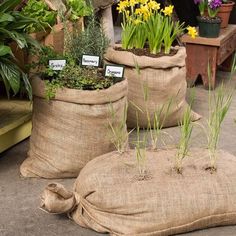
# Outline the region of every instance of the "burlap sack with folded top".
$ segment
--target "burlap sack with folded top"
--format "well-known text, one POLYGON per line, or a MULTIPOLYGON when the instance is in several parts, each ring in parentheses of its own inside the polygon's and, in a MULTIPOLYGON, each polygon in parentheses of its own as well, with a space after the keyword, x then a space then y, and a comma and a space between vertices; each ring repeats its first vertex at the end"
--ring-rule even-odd
MULTIPOLYGON (((20 167, 21 174, 25 177, 63 178, 70 177, 77 177, 80 171, 87 162, 98 156, 109 152, 116 149, 111 140, 111 135, 109 127, 109 120, 114 127, 122 122, 126 105, 127 85, 127 81, 125 80, 114 85, 107 89, 91 91, 62 88, 57 90, 56 97, 49 102, 45 100, 45 91, 44 82, 37 77, 32 79, 32 85, 34 94, 33 107, 33 116, 32 121, 33 125, 32 134, 30 138, 30 147, 27 158, 20 167), (114 118, 112 118, 111 109, 112 105, 114 112, 114 118)), ((127 132, 125 126, 123 132, 127 132)))
MULTIPOLYGON (((139 56, 127 51, 119 51, 109 47, 104 57, 108 63, 119 64, 125 65, 125 76, 128 81, 128 101, 134 105, 129 105, 128 114, 128 121, 127 125, 131 128, 136 127, 137 121, 136 117, 138 113, 139 126, 145 129, 148 125, 147 109, 150 117, 151 124, 153 127, 154 119, 154 113, 161 109, 163 106, 167 106, 170 100, 172 101, 172 105, 165 120, 164 127, 175 126, 182 120, 184 111, 187 106, 186 97, 187 86, 186 79, 186 67, 185 65, 186 51, 184 47, 176 47, 177 53, 172 56, 163 56, 156 58, 145 56, 139 56), (144 91, 146 89, 148 96, 147 102, 144 98, 144 91)), ((192 121, 200 119, 200 116, 194 112, 192 112, 192 121)), ((163 112, 161 119, 165 116, 163 112)), ((117 45, 119 48, 121 45, 117 45)))
POLYGON ((73 192, 67 190, 59 184, 51 184, 45 190, 42 196, 42 209, 50 213, 60 213, 67 212, 74 221, 83 227, 92 229, 99 232, 119 236, 123 235, 130 236, 164 236, 177 234, 210 227, 236 224, 236 157, 224 151, 219 151, 218 156, 217 172, 211 174, 206 168, 209 162, 208 150, 198 149, 193 150, 189 158, 184 162, 183 169, 183 174, 177 174, 173 167, 174 157, 176 154, 176 149, 170 150, 160 150, 156 152, 149 151, 146 153, 147 163, 146 169, 148 178, 140 181, 138 177, 138 168, 135 161, 135 151, 132 150, 122 155, 115 152, 110 153, 94 159, 85 166, 75 182, 73 192))

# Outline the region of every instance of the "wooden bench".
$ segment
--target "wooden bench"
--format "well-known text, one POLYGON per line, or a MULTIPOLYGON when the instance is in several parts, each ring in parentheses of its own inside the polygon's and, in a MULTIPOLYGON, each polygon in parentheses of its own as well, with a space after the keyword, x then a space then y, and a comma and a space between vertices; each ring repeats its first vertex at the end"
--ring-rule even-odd
POLYGON ((0 153, 11 147, 16 144, 25 139, 31 135, 31 130, 32 126, 31 121, 32 111, 32 107, 29 101, 19 100, 11 98, 10 100, 4 98, 0 98, 0 153))
POLYGON ((229 64, 231 64, 233 54, 236 50, 236 25, 230 25, 226 28, 221 30, 220 36, 217 38, 211 38, 197 37, 193 39, 186 34, 181 39, 183 43, 186 43, 187 59, 186 57, 187 77, 188 86, 192 86, 195 82, 198 76, 200 74, 205 88, 208 89, 208 88, 215 89, 215 81, 217 66, 222 65, 227 65, 229 68, 229 64), (210 78, 208 78, 208 68, 210 68, 210 78))

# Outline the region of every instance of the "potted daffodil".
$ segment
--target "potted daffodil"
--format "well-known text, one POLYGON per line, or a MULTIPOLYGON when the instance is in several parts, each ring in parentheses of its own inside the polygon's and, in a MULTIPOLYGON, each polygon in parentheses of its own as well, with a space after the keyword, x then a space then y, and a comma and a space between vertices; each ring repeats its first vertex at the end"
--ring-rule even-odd
MULTIPOLYGON (((183 111, 187 105, 185 101, 186 89, 186 69, 185 64, 186 52, 184 47, 176 46, 177 37, 187 30, 192 37, 196 37, 198 31, 193 27, 189 27, 185 28, 184 24, 178 22, 174 22, 172 18, 173 8, 172 4, 161 9, 160 3, 152 0, 124 0, 120 1, 117 8, 123 19, 122 24, 121 45, 116 44, 114 47, 110 47, 105 55, 105 59, 110 63, 126 65, 125 76, 128 80, 128 85, 129 89, 128 96, 129 103, 128 114, 128 126, 131 128, 136 127, 138 117, 139 126, 143 128, 146 127, 153 127, 155 113, 165 104, 172 100, 172 105, 169 110, 164 126, 171 126, 176 125, 183 119, 183 111)), ((197 119, 193 114, 192 119, 197 119)))

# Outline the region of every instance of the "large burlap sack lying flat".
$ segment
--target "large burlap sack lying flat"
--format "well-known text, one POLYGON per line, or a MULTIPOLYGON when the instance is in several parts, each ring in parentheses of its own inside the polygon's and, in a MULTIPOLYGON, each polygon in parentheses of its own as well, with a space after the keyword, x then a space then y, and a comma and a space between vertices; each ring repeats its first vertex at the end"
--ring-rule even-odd
MULTIPOLYGON (((119 51, 109 47, 105 55, 105 59, 110 63, 119 64, 123 64, 126 66, 125 71, 125 76, 128 80, 128 101, 135 105, 129 105, 128 114, 128 121, 127 125, 131 128, 136 127, 137 122, 136 119, 138 112, 139 126, 145 128, 148 126, 147 109, 151 119, 151 124, 153 127, 154 117, 154 113, 164 105, 167 107, 168 102, 172 99, 172 105, 168 116, 165 121, 164 127, 173 126, 177 125, 182 120, 184 109, 188 106, 185 99, 187 87, 186 78, 186 69, 185 64, 186 52, 184 47, 176 47, 177 53, 172 56, 163 56, 158 58, 154 58, 145 56, 137 56, 130 52, 124 51, 119 51), (144 96, 144 88, 147 88, 148 95, 148 99, 145 103, 144 96), (139 73, 137 68, 137 66, 139 69, 139 73)), ((201 117, 192 111, 192 121, 197 120, 201 117)), ((162 118, 164 117, 164 112, 162 118)))
POLYGON ((112 235, 143 236, 161 236, 177 234, 210 227, 236 224, 236 157, 224 151, 219 151, 218 167, 217 172, 211 174, 206 168, 209 162, 208 151, 201 149, 195 149, 183 165, 183 174, 177 174, 173 167, 174 157, 176 154, 176 149, 170 150, 160 150, 156 152, 147 151, 147 178, 144 180, 138 180, 138 169, 135 162, 135 151, 132 150, 122 155, 115 152, 110 153, 94 159, 85 166, 78 177, 75 183, 73 192, 69 192, 59 184, 51 184, 45 190, 42 196, 42 208, 48 212, 53 213, 58 213, 67 212, 73 220, 81 226, 92 229, 96 231, 104 233, 108 232, 112 235))
POLYGON ((23 163, 20 168, 21 174, 26 177, 62 178, 67 177, 77 177, 80 171, 86 163, 95 157, 114 150, 115 148, 111 141, 111 137, 109 133, 109 126, 108 119, 115 126, 119 125, 123 118, 125 108, 127 91, 127 81, 125 80, 112 86, 107 89, 95 91, 87 91, 71 89, 58 89, 55 98, 48 103, 44 98, 44 82, 37 77, 32 80, 32 84, 34 93, 33 110, 33 116, 32 120, 33 124, 32 134, 30 138, 30 148, 28 153, 28 157, 23 163), (115 119, 111 118, 111 105, 113 106, 115 119))

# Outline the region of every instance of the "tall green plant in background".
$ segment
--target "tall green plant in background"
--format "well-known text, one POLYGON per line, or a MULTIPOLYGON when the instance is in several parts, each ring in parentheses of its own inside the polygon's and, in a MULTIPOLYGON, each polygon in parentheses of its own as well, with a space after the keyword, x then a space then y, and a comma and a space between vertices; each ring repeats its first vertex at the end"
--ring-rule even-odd
POLYGON ((28 26, 32 24, 39 24, 37 20, 27 17, 23 16, 20 12, 14 11, 15 7, 22 1, 20 0, 4 0, 0 5, 0 80, 3 81, 8 97, 10 97, 10 91, 13 91, 14 95, 20 91, 22 85, 26 90, 30 99, 32 98, 32 93, 30 83, 29 83, 27 74, 17 65, 17 62, 12 52, 10 45, 11 43, 15 42, 20 49, 27 48, 31 45, 39 48, 39 45, 29 36, 25 32, 28 26))

